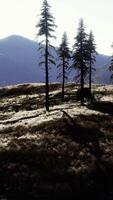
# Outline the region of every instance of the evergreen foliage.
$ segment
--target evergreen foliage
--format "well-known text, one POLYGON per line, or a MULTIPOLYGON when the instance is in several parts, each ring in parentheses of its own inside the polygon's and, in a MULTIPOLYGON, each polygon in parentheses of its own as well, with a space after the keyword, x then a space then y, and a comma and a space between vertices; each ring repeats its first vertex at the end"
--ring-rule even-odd
MULTIPOLYGON (((79 24, 78 32, 76 37, 75 38, 75 43, 73 47, 73 57, 72 55, 73 61, 73 67, 76 68, 74 69, 79 71, 78 77, 80 78, 81 91, 82 90, 84 89, 84 84, 85 78, 87 74, 88 70, 87 62, 88 60, 88 58, 89 54, 88 56, 87 45, 87 33, 86 35, 84 24, 83 19, 80 19, 79 24)), ((82 96, 81 101, 81 105, 85 104, 84 103, 84 96, 82 96)))
POLYGON ((49 103, 50 105, 49 98, 49 64, 55 64, 54 58, 51 53, 50 50, 51 47, 52 49, 52 45, 50 43, 50 38, 55 38, 54 34, 53 36, 54 29, 56 26, 54 22, 54 18, 50 12, 50 6, 47 1, 48 0, 44 0, 43 2, 40 16, 41 16, 39 23, 35 26, 38 28, 38 32, 37 37, 42 36, 44 36, 44 40, 40 42, 39 50, 41 53, 42 54, 40 63, 38 64, 41 65, 45 65, 45 71, 46 79, 45 77, 46 91, 46 100, 45 107, 46 105, 46 110, 49 111, 49 103), (44 48, 45 51, 44 54, 42 53, 44 48))
POLYGON ((93 34, 91 30, 88 37, 87 46, 87 48, 89 56, 88 60, 89 70, 89 88, 91 92, 92 75, 92 73, 95 69, 93 66, 93 65, 96 60, 96 56, 97 52, 96 51, 96 47, 93 34))
POLYGON ((111 58, 111 62, 109 68, 109 69, 111 73, 111 74, 110 78, 112 82, 113 80, 113 54, 111 58))
POLYGON ((62 39, 62 41, 58 49, 58 54, 60 59, 59 62, 58 67, 60 72, 59 73, 58 78, 61 78, 62 80, 62 101, 64 101, 64 89, 66 80, 68 80, 68 76, 69 68, 70 63, 69 62, 71 57, 71 53, 68 45, 69 44, 68 42, 68 38, 66 32, 64 32, 62 39))
MULTIPOLYGON (((111 73, 111 74, 110 78, 112 82, 113 80, 113 55, 111 56, 111 60, 110 64, 109 69, 111 73)), ((113 49, 113 44, 111 46, 113 49)))

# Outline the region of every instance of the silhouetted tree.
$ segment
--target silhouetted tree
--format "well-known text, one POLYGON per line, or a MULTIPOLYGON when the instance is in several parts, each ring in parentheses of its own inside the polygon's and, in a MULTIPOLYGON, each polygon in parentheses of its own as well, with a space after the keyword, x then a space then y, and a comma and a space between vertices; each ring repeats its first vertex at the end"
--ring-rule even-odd
POLYGON ((49 100, 49 63, 55 64, 54 59, 54 58, 51 54, 50 50, 50 46, 52 49, 52 45, 50 45, 50 38, 55 38, 52 33, 54 32, 54 29, 56 26, 54 22, 54 19, 51 13, 50 12, 50 6, 47 1, 48 0, 44 0, 42 5, 41 14, 41 18, 39 22, 36 26, 39 30, 38 31, 37 37, 39 36, 43 36, 45 37, 45 41, 44 39, 40 44, 39 50, 43 50, 41 49, 45 48, 45 52, 43 56, 42 54, 42 58, 44 55, 45 60, 43 62, 43 60, 38 64, 41 65, 45 64, 45 73, 46 77, 45 81, 46 85, 46 100, 45 107, 46 105, 46 110, 49 111, 49 103, 50 105, 49 100))
MULTIPOLYGON (((110 64, 109 69, 111 73, 111 74, 110 78, 112 82, 113 80, 113 55, 111 56, 111 60, 110 64)), ((113 49, 113 44, 111 46, 113 49)))
MULTIPOLYGON (((85 33, 85 29, 83 21, 83 19, 80 19, 79 24, 78 32, 76 37, 75 38, 75 43, 73 47, 73 57, 72 55, 73 61, 73 66, 74 68, 79 70, 80 81, 81 87, 82 92, 84 88, 84 80, 87 74, 88 70, 87 61, 88 57, 87 44, 87 34, 85 33)), ((81 105, 85 104, 84 103, 84 97, 82 94, 81 99, 81 105)))
POLYGON ((96 60, 96 56, 97 52, 96 51, 96 47, 93 34, 91 30, 88 37, 87 45, 88 57, 89 72, 89 89, 91 93, 91 89, 92 77, 92 71, 96 69, 94 68, 93 65, 96 60))
POLYGON ((68 78, 69 66, 69 62, 71 57, 70 53, 71 54, 68 44, 69 44, 68 42, 68 38, 66 32, 64 32, 62 39, 62 41, 58 49, 58 56, 59 54, 60 61, 58 65, 58 67, 60 70, 58 78, 62 78, 62 101, 64 101, 64 92, 65 82, 68 78))

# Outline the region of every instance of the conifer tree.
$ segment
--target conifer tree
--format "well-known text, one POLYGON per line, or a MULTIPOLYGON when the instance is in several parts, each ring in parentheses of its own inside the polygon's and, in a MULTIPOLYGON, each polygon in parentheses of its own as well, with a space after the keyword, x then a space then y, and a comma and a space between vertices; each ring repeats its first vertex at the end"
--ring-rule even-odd
POLYGON ((38 32, 37 37, 42 36, 44 36, 44 40, 40 43, 39 51, 40 49, 42 54, 42 50, 44 47, 45 52, 43 53, 45 54, 40 57, 45 59, 43 60, 41 60, 39 64, 40 65, 45 65, 45 76, 46 94, 46 100, 45 107, 46 105, 46 110, 49 111, 49 103, 50 105, 49 98, 49 64, 55 64, 54 59, 55 58, 51 55, 50 48, 52 48, 52 45, 50 43, 50 38, 54 38, 56 37, 52 34, 54 31, 54 29, 56 26, 54 22, 54 18, 50 12, 50 6, 47 1, 48 0, 44 0, 42 6, 40 17, 40 21, 39 22, 36 26, 38 28, 38 32))
POLYGON ((93 67, 93 65, 96 60, 96 56, 97 52, 96 51, 96 47, 93 34, 91 30, 88 37, 87 45, 88 43, 87 48, 88 54, 88 58, 89 72, 89 89, 91 93, 91 89, 92 77, 92 71, 96 69, 93 67))
MULTIPOLYGON (((81 90, 83 95, 84 85, 84 81, 87 74, 88 69, 87 62, 88 57, 87 46, 87 35, 85 31, 84 22, 83 24, 83 19, 80 19, 79 24, 78 32, 76 37, 75 38, 75 43, 73 47, 73 57, 72 55, 73 61, 73 66, 74 68, 79 70, 81 90)), ((81 98, 81 105, 85 104, 84 103, 84 97, 82 94, 81 98)))
POLYGON ((64 101, 64 92, 65 82, 68 78, 69 64, 69 62, 71 57, 70 53, 71 54, 68 44, 69 44, 68 42, 68 38, 66 32, 64 32, 62 39, 62 41, 58 49, 58 53, 60 60, 59 65, 58 63, 59 72, 60 70, 58 78, 62 78, 62 101, 64 101))
MULTIPOLYGON (((111 81, 113 81, 113 54, 111 57, 110 67, 109 65, 109 71, 111 72, 111 76, 110 77, 111 81)), ((113 49, 113 44, 111 46, 113 49)))

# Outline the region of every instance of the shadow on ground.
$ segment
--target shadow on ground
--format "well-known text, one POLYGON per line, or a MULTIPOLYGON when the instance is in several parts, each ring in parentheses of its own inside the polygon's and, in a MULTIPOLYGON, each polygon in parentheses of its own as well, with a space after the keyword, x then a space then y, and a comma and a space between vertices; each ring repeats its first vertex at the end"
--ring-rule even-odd
MULTIPOLYGON (((15 135, 8 144, 6 149, 0 151, 0 198, 3 199, 13 200, 28 199, 32 200, 35 199, 57 199, 61 198, 70 199, 79 199, 83 198, 100 200, 101 199, 107 200, 108 199, 112 199, 113 195, 112 191, 113 185, 113 163, 104 159, 105 150, 103 146, 101 148, 100 142, 107 146, 106 139, 111 141, 101 130, 102 126, 105 130, 109 121, 113 119, 105 116, 94 116, 96 115, 85 116, 81 115, 71 120, 67 116, 63 116, 63 118, 48 122, 44 122, 39 126, 29 128, 26 132, 37 135, 38 139, 32 139, 25 137, 19 137, 19 128, 14 130, 13 130, 15 135), (105 122, 103 127, 103 121, 105 122)), ((20 131, 21 133, 21 126, 20 131)))
POLYGON ((112 102, 104 101, 94 101, 96 102, 92 102, 88 107, 90 109, 91 109, 102 112, 102 113, 106 113, 110 115, 113 115, 113 103, 112 102))

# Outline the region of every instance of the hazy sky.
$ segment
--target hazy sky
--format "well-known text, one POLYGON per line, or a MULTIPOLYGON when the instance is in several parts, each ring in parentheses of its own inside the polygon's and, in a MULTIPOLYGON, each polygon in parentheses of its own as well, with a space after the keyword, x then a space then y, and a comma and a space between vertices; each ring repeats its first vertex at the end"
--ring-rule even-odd
MULTIPOLYGON (((86 32, 89 33, 90 29, 92 29, 96 41, 97 47, 98 52, 101 53, 111 55, 112 53, 111 45, 113 41, 113 0, 48 0, 51 6, 51 11, 55 17, 55 21, 58 26, 56 33, 57 39, 54 44, 59 44, 61 38, 64 31, 66 31, 68 35, 70 44, 72 45, 74 41, 73 39, 76 35, 78 26, 79 19, 82 17, 84 19, 84 23, 86 28, 86 32)), ((0 0, 0 38, 6 37, 6 36, 14 34, 21 35, 34 40, 36 33, 35 25, 39 18, 40 10, 43 0, 0 0)))

